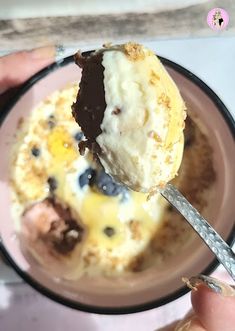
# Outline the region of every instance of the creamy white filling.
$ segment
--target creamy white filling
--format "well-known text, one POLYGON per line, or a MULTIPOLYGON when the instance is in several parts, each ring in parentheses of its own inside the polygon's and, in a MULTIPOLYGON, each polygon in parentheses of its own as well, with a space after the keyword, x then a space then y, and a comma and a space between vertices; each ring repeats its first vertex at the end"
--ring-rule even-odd
MULTIPOLYGON (((146 61, 131 61, 122 51, 108 51, 103 53, 104 79, 105 98, 107 106, 105 110, 103 121, 101 125, 102 133, 96 138, 103 152, 101 158, 101 162, 108 173, 134 190, 147 192, 153 187, 171 179, 174 165, 174 160, 182 156, 182 147, 174 143, 171 149, 166 149, 165 144, 168 132, 169 114, 166 110, 164 105, 159 104, 160 93, 154 84, 150 84, 149 80, 149 76, 146 72, 153 65, 159 66, 159 62, 153 54, 150 62, 146 61), (157 142, 151 135, 157 133, 157 139, 162 142, 157 142), (167 156, 171 158, 172 163, 166 163, 167 156), (116 115, 113 113, 116 109, 120 109, 120 113, 116 115)), ((164 69, 164 75, 168 75, 164 69)))

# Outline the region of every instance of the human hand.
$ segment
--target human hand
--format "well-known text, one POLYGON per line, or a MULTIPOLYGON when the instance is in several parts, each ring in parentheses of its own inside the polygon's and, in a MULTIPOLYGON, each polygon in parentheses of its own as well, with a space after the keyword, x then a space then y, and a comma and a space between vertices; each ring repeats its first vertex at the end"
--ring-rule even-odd
POLYGON ((190 278, 187 282, 187 284, 191 289, 192 287, 191 298, 193 310, 187 314, 183 320, 158 331, 235 331, 235 289, 227 284, 208 276, 199 275, 199 276, 190 278))
POLYGON ((13 87, 20 85, 37 72, 55 61, 56 52, 56 48, 53 46, 48 46, 35 49, 28 51, 23 51, 14 53, 1 57, 0 58, 0 94, 13 87))

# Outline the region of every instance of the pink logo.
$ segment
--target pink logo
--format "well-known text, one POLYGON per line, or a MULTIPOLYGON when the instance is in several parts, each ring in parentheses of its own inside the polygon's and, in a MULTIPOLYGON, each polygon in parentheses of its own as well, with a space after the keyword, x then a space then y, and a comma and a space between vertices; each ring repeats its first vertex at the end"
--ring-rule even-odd
POLYGON ((220 8, 215 8, 210 11, 209 12, 207 16, 207 22, 208 24, 211 29, 219 31, 220 30, 224 30, 227 26, 229 22, 229 16, 227 12, 224 9, 220 8))

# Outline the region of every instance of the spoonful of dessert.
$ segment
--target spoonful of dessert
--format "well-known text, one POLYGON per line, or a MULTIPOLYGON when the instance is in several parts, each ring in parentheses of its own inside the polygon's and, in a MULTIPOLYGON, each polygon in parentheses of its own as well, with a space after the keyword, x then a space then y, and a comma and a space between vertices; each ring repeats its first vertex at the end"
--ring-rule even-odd
POLYGON ((159 193, 169 201, 185 218, 213 252, 235 281, 235 255, 231 249, 209 224, 170 182, 176 176, 182 160, 184 144, 184 136, 183 132, 186 116, 186 108, 184 102, 176 85, 156 55, 150 50, 139 44, 133 43, 127 43, 122 45, 107 45, 101 49, 84 56, 78 52, 75 56, 75 61, 82 69, 82 76, 76 102, 72 106, 73 116, 80 126, 87 140, 79 143, 79 150, 82 155, 87 147, 100 162, 107 173, 119 182, 135 191, 153 194, 159 193))

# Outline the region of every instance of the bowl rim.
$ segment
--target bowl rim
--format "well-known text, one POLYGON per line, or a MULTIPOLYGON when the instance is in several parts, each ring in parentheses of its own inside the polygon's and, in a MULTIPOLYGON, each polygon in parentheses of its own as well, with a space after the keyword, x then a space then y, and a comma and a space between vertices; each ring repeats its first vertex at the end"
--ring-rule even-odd
MULTIPOLYGON (((8 261, 10 265, 22 279, 32 287, 50 299, 65 306, 85 312, 108 315, 127 314, 140 312, 156 308, 171 302, 179 298, 191 290, 187 287, 183 286, 174 292, 156 300, 142 304, 134 305, 126 307, 100 307, 81 303, 64 297, 52 291, 48 288, 43 286, 20 268, 8 252, 6 247, 4 245, 0 234, 0 252, 2 252, 4 258, 8 261)), ((235 121, 225 105, 211 88, 193 73, 180 65, 164 57, 158 56, 158 57, 163 64, 175 70, 198 86, 203 92, 207 94, 223 117, 233 137, 235 138, 235 121)), ((11 100, 6 105, 0 115, 0 129, 4 120, 12 108, 25 93, 37 82, 49 74, 58 69, 74 62, 74 56, 68 56, 48 66, 37 73, 24 83, 11 100)), ((216 258, 200 273, 207 275, 211 274, 218 266, 220 264, 216 258)), ((234 224, 226 241, 231 246, 235 241, 235 226, 234 224)), ((86 56, 90 55, 94 51, 89 51, 81 53, 86 56)))

